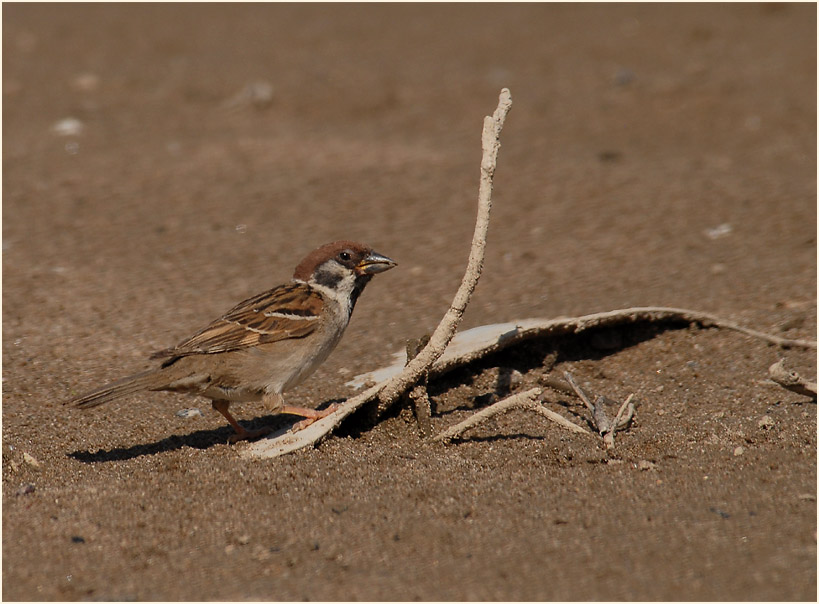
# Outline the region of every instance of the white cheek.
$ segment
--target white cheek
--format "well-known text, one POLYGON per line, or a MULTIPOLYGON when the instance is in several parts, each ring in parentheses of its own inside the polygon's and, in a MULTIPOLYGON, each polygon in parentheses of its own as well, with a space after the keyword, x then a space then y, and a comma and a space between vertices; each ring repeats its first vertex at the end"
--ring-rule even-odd
POLYGON ((325 299, 338 305, 341 309, 343 314, 349 315, 351 310, 351 299, 352 293, 355 287, 355 275, 345 271, 345 273, 334 287, 329 287, 315 282, 311 280, 310 285, 317 290, 321 292, 325 299))

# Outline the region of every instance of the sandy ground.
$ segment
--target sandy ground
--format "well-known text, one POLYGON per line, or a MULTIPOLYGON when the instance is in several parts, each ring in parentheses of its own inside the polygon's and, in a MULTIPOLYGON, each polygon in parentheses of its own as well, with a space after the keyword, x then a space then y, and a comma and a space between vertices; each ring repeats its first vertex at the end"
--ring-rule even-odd
MULTIPOLYGON (((140 394, 85 413, 60 405, 71 395, 146 366, 149 353, 175 343, 248 296, 285 281, 304 252, 336 238, 362 239, 401 264, 370 284, 335 355, 289 399, 309 406, 351 395, 349 377, 388 363, 392 352, 436 326, 460 280, 474 221, 482 117, 494 109, 500 87, 509 86, 515 102, 503 133, 485 272, 463 327, 525 318, 576 315, 636 305, 680 306, 711 312, 786 338, 816 338, 816 9, 814 5, 300 5, 5 5, 3 9, 3 595, 6 600, 443 600, 659 599, 816 599, 816 402, 767 383, 767 367, 780 358, 811 379, 816 375, 815 351, 781 349, 739 334, 699 328, 633 328, 520 348, 432 385, 437 432, 486 402, 502 371, 521 370, 523 388, 537 383, 552 362, 595 391, 618 399, 633 391, 640 401, 635 422, 609 453, 594 439, 572 435, 523 412, 508 414, 447 447, 422 440, 410 411, 399 411, 370 430, 353 422, 319 448, 271 461, 245 461, 226 442, 231 430, 205 401, 160 393, 140 394), (204 415, 182 418, 176 412, 193 406, 204 415)), ((246 404, 236 414, 253 426, 276 421, 260 405, 246 404)), ((559 396, 550 407, 581 422, 583 409, 559 396)))

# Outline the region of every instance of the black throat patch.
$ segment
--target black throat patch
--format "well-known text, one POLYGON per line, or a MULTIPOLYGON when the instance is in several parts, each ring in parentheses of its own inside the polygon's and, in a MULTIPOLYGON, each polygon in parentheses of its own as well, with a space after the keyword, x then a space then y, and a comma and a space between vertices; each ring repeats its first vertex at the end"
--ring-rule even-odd
POLYGON ((361 275, 356 278, 355 285, 351 294, 350 313, 351 314, 359 297, 363 291, 366 285, 371 279, 373 275, 361 275))

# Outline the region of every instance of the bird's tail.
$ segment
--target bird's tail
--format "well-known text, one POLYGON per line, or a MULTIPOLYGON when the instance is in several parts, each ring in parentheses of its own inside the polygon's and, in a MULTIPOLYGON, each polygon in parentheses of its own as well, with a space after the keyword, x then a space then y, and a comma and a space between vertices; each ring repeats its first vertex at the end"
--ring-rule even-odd
POLYGON ((94 407, 141 390, 148 390, 159 385, 158 375, 161 370, 151 369, 121 379, 69 400, 65 404, 85 409, 94 407))

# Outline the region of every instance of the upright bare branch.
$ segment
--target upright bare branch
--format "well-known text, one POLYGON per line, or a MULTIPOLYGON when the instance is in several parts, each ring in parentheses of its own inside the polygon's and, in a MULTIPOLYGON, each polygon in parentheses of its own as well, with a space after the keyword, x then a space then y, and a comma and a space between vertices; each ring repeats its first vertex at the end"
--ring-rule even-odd
POLYGON ((409 362, 403 372, 385 384, 378 396, 380 406, 387 407, 392 403, 421 377, 424 373, 443 353, 455 333, 479 279, 483 265, 492 200, 493 180, 500 143, 499 138, 506 117, 511 107, 512 102, 509 90, 505 88, 501 91, 498 106, 493 115, 485 117, 482 134, 482 147, 483 151, 478 199, 478 211, 469 258, 464 276, 449 309, 431 336, 428 344, 413 360, 409 362))

